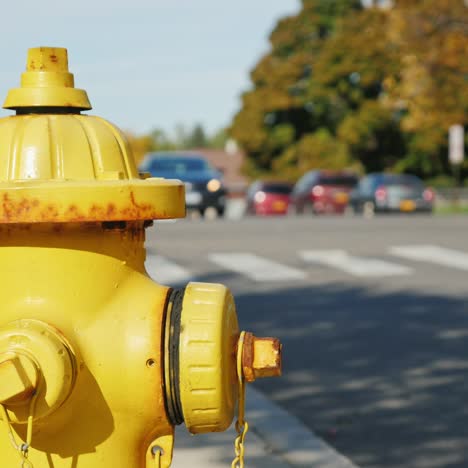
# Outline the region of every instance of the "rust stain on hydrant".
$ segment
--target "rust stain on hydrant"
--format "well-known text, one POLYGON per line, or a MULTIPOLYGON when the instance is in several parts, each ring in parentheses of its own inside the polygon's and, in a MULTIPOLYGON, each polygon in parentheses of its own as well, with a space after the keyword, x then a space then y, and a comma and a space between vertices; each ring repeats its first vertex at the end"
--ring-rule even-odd
POLYGON ((282 371, 282 363, 281 356, 282 346, 280 342, 277 338, 265 337, 260 338, 255 336, 251 333, 247 332, 244 338, 244 346, 242 358, 242 365, 245 381, 252 382, 259 378, 280 376, 282 371))

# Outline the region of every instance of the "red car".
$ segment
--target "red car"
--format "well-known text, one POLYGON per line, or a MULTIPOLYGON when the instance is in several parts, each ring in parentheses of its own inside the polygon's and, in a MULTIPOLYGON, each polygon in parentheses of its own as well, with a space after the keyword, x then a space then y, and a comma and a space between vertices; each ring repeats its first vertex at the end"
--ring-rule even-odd
POLYGON ((247 213, 254 215, 283 215, 287 214, 289 205, 291 191, 293 187, 292 183, 281 181, 255 181, 249 188, 247 194, 247 213))
POLYGON ((358 177, 353 173, 348 172, 326 171, 308 171, 295 185, 291 195, 291 212, 298 214, 308 213, 315 214, 325 214, 330 213, 343 214, 349 201, 349 195, 351 191, 358 183, 358 177))

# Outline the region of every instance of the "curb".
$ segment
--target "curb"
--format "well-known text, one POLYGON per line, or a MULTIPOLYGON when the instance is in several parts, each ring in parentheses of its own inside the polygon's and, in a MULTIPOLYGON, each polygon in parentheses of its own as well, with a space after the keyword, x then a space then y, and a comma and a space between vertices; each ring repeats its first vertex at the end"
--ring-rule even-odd
MULTIPOLYGON (((249 423, 249 430, 245 442, 245 462, 247 467, 256 468, 359 468, 327 444, 318 437, 295 417, 271 401, 262 393, 248 385, 246 403, 246 419, 249 423)), ((234 455, 234 441, 236 434, 233 425, 225 433, 210 433, 193 436, 188 433, 185 427, 181 426, 176 428, 173 468, 225 468, 231 465, 234 455)))
POLYGON ((268 399, 265 395, 252 387, 248 387, 246 399, 246 418, 250 423, 251 430, 265 443, 266 447, 281 458, 293 468, 360 468, 347 458, 340 454, 333 448, 326 443, 294 416, 268 399))

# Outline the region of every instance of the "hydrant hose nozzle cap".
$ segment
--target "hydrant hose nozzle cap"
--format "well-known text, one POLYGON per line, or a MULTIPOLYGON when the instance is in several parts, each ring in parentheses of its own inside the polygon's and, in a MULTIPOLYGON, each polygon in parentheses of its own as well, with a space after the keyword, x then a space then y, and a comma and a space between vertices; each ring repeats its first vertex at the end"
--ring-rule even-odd
POLYGON ((21 77, 21 87, 10 90, 3 105, 5 109, 19 110, 24 108, 28 109, 53 108, 64 108, 71 112, 73 110, 78 111, 92 109, 86 91, 74 88, 74 76, 68 69, 68 62, 67 49, 50 47, 29 48, 26 70, 21 77))
POLYGON ((166 405, 172 424, 178 424, 183 421, 190 433, 218 432, 226 430, 232 421, 237 400, 237 386, 235 353, 239 332, 234 300, 228 288, 219 284, 191 282, 179 296, 180 301, 173 301, 168 310, 166 321, 166 336, 165 353, 167 357, 172 352, 175 359, 165 363, 166 387, 166 405))
POLYGON ((238 352, 242 353, 242 379, 248 382, 264 377, 273 377, 281 375, 281 342, 275 338, 260 338, 246 332, 241 343, 235 304, 232 294, 226 286, 218 284, 190 282, 184 290, 175 290, 170 293, 166 311, 165 336, 165 393, 166 407, 170 421, 175 425, 184 422, 191 434, 224 431, 231 424, 238 399, 239 379, 237 363, 238 352))

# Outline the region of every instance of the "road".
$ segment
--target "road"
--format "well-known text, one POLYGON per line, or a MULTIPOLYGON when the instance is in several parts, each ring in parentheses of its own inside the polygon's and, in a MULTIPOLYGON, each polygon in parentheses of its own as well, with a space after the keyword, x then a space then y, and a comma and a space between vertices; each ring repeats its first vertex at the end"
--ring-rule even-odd
POLYGON ((238 221, 183 221, 158 223, 147 232, 148 270, 164 284, 182 284, 190 280, 221 282, 231 287, 235 295, 241 326, 260 335, 281 337, 284 347, 284 377, 253 384, 272 399, 299 418, 343 454, 364 468, 460 468, 468 466, 468 305, 468 217, 407 217, 391 216, 371 219, 336 217, 265 219, 245 219, 238 221))

